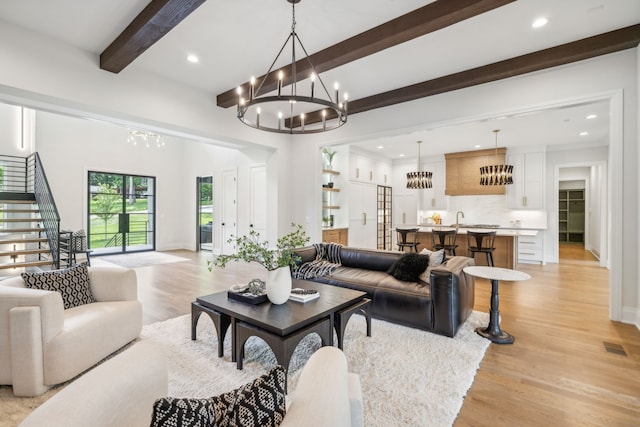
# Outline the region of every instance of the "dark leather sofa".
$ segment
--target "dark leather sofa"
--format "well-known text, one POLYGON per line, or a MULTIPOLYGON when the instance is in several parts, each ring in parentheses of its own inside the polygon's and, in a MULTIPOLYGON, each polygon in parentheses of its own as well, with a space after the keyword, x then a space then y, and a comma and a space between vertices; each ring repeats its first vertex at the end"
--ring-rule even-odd
MULTIPOLYGON (((403 253, 397 252, 340 247, 341 265, 334 270, 332 274, 308 279, 316 282, 364 291, 372 301, 371 313, 372 317, 391 322, 432 332, 449 337, 454 337, 459 328, 472 312, 474 303, 474 277, 463 273, 463 268, 474 264, 474 260, 468 257, 456 256, 446 259, 444 264, 429 269, 428 282, 408 282, 397 280, 386 272, 403 253)), ((316 250, 313 245, 295 250, 301 258, 300 264, 316 260, 316 250)))

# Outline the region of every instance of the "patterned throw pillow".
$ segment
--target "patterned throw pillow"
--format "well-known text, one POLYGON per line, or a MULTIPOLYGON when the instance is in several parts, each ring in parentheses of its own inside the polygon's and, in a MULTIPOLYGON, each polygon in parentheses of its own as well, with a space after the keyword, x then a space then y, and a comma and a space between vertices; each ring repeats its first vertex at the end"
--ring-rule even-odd
POLYGON ((252 382, 232 391, 210 398, 201 399, 191 398, 164 398, 156 400, 153 406, 151 427, 202 427, 206 426, 223 427, 278 427, 283 420, 286 411, 285 404, 286 373, 280 365, 252 382))
POLYGON ((95 302, 94 298, 91 291, 88 271, 87 266, 85 264, 67 269, 50 271, 38 273, 22 273, 21 275, 27 288, 38 289, 59 292, 62 297, 65 309, 95 302))
POLYGON ((211 398, 216 408, 216 421, 215 426, 226 427, 252 427, 256 426, 267 427, 278 427, 283 420, 286 412, 285 401, 286 374, 283 367, 277 366, 266 374, 232 392, 211 398), (220 409, 226 407, 226 416, 223 420, 218 417, 220 409))
POLYGON ((169 397, 158 399, 154 402, 151 422, 150 427, 208 427, 213 426, 215 417, 213 405, 210 398, 174 398, 169 397))

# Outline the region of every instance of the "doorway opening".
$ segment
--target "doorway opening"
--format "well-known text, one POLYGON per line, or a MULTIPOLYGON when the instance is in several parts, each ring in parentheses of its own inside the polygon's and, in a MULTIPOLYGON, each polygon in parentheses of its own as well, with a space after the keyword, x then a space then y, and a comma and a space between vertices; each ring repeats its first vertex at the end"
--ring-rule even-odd
POLYGON ((604 247, 607 241, 606 214, 603 201, 606 183, 602 180, 603 165, 595 163, 564 165, 558 168, 557 197, 558 263, 591 263, 596 266, 605 267, 607 253, 604 247))
POLYGON ((155 213, 155 177, 88 171, 87 225, 88 245, 95 255, 116 254, 155 250, 155 226, 156 222, 155 213))
POLYGON ((214 217, 213 212, 213 176, 206 176, 204 177, 197 177, 197 225, 198 229, 197 232, 198 250, 212 251, 213 247, 213 221, 214 217))

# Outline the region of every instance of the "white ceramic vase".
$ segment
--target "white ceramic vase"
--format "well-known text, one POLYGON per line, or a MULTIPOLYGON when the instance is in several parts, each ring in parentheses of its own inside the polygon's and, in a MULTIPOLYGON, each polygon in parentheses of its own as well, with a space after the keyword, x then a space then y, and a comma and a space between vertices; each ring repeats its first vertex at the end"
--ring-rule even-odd
POLYGON ((288 300, 292 287, 292 282, 291 273, 289 267, 281 267, 277 269, 268 271, 266 285, 267 297, 272 304, 283 304, 288 300))

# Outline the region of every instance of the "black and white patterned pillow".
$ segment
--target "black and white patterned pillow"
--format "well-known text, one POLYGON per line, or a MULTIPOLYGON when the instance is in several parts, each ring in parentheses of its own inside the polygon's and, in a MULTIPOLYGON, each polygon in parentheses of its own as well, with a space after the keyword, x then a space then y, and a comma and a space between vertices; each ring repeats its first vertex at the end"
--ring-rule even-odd
POLYGON ((67 269, 50 271, 37 273, 22 273, 21 275, 27 288, 38 289, 59 292, 62 297, 65 309, 95 302, 94 298, 91 291, 89 276, 87 266, 85 264, 67 269))
POLYGON ((215 415, 215 409, 210 398, 174 398, 168 397, 159 399, 154 402, 151 422, 150 427, 209 427, 214 425, 215 415))
POLYGON ((205 426, 222 427, 278 427, 283 420, 286 411, 285 404, 285 394, 286 374, 282 366, 277 366, 267 373, 253 381, 235 390, 210 398, 199 399, 195 398, 164 398, 154 401, 151 427, 201 427, 205 426))
POLYGON ((286 373, 283 367, 277 366, 267 373, 234 391, 212 398, 216 409, 216 426, 225 427, 252 427, 256 426, 267 427, 278 427, 283 420, 286 412, 285 400, 286 373), (224 420, 218 418, 219 412, 226 404, 226 416, 224 420))

